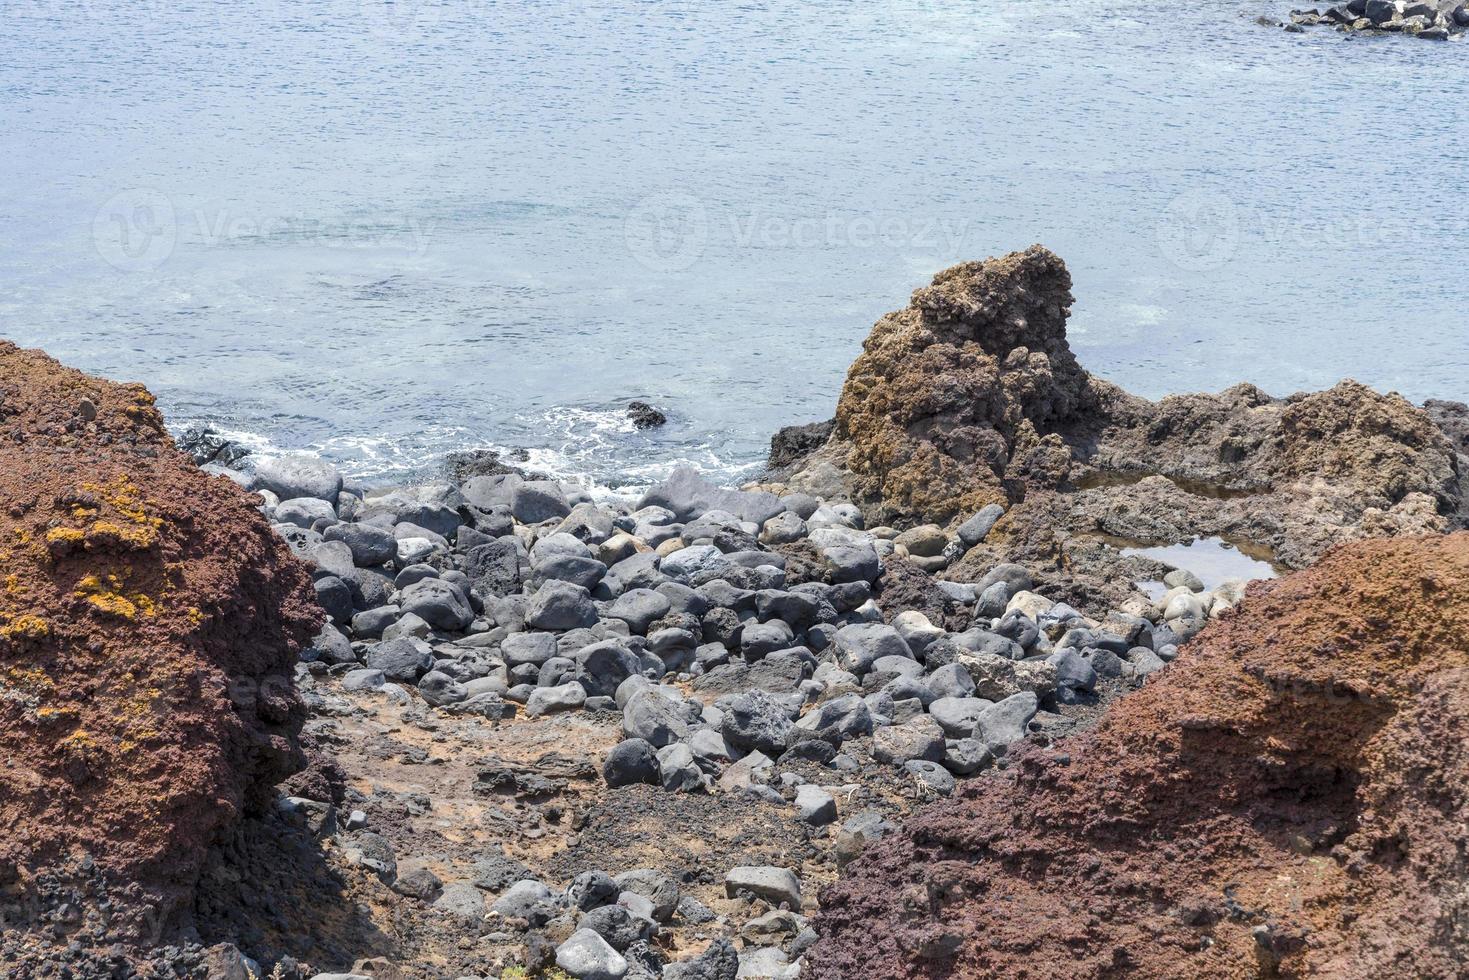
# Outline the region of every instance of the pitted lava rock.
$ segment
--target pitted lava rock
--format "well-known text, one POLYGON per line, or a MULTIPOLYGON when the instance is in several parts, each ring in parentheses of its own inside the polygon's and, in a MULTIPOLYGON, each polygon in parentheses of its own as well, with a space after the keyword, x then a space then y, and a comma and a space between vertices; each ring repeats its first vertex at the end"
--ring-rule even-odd
POLYGON ((18 929, 33 928, 61 944, 157 943, 187 903, 209 846, 242 813, 269 803, 272 786, 301 763, 296 737, 305 713, 292 685, 292 664, 321 621, 308 571, 276 538, 245 492, 227 480, 206 475, 174 446, 148 392, 142 386, 113 384, 64 367, 43 354, 0 342, 0 634, 0 736, 7 759, 0 777, 0 913, 7 929, 4 974, 30 976, 44 944, 21 937, 18 929))
POLYGON ((1469 859, 1462 844, 1469 813, 1469 643, 1469 533, 1363 542, 1335 549, 1308 571, 1253 586, 1240 609, 1207 628, 1153 683, 1117 704, 1098 728, 1052 746, 1023 750, 1011 768, 971 782, 958 800, 925 810, 900 836, 866 851, 822 897, 818 942, 808 956, 812 978, 1009 977, 1461 977, 1469 954, 1469 859))
POLYGON ((1038 245, 1026 251, 983 262, 968 262, 938 273, 930 286, 915 291, 911 305, 880 319, 850 369, 837 406, 835 436, 851 446, 847 459, 859 500, 871 501, 881 522, 926 518, 942 521, 1007 498, 1002 482, 1039 463, 1049 450, 1063 449, 1039 434, 1090 405, 1087 378, 1066 344, 1065 321, 1072 301, 1070 278, 1061 259, 1038 245))

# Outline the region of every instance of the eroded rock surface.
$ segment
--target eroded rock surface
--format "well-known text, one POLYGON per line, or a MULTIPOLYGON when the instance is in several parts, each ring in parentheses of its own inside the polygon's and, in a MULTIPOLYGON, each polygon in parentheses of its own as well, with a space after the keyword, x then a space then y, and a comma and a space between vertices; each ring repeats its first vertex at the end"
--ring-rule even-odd
MULTIPOLYGON (((305 715, 291 682, 293 663, 320 623, 309 574, 272 533, 247 494, 232 482, 204 474, 173 445, 147 391, 72 372, 40 353, 0 342, 0 531, 4 544, 0 591, 0 734, 7 762, 0 772, 0 912, 8 929, 3 954, 6 975, 31 975, 30 959, 43 956, 41 935, 85 948, 117 941, 151 943, 168 933, 175 913, 188 902, 209 845, 245 811, 268 805, 272 786, 302 763, 296 736, 305 715)), ((89 975, 81 953, 71 957, 79 975, 89 975)))
POLYGON ((1023 749, 1015 766, 971 783, 959 804, 933 808, 850 865, 845 879, 824 892, 816 927, 822 938, 808 957, 812 977, 1025 976, 1039 977, 1460 976, 1469 948, 1462 828, 1469 813, 1469 756, 1461 736, 1469 710, 1469 534, 1361 542, 1333 552, 1310 570, 1254 587, 1240 611, 1209 627, 1156 682, 1116 704, 1098 728, 1045 749, 1023 749))
POLYGON ((848 496, 862 508, 870 525, 960 524, 989 503, 1009 508, 968 561, 959 561, 946 576, 957 581, 1002 559, 1022 561, 1040 578, 1069 578, 1079 601, 1117 602, 1132 589, 1128 571, 1110 545, 1162 544, 1215 535, 1264 550, 1283 568, 1303 568, 1334 544, 1366 537, 1451 531, 1469 523, 1463 488, 1468 409, 1455 402, 1433 402, 1423 408, 1347 379, 1327 391, 1275 398, 1246 383, 1216 394, 1177 395, 1152 403, 1082 371, 1065 340, 1065 322, 1072 300, 1069 275, 1059 257, 1035 245, 1022 253, 952 267, 914 294, 911 305, 878 321, 848 375, 830 440, 796 463, 783 455, 775 489, 848 496), (1103 571, 1077 576, 1089 565, 1103 571))

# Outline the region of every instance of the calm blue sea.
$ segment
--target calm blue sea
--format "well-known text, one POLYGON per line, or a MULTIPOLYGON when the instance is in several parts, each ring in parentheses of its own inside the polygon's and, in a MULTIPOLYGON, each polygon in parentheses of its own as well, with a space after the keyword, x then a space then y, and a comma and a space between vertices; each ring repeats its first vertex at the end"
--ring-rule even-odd
POLYGON ((271 446, 317 449, 367 479, 398 479, 454 447, 525 446, 542 466, 612 485, 645 482, 682 459, 734 480, 756 468, 776 427, 829 416, 845 371, 872 322, 945 265, 1043 242, 1067 259, 1076 283, 1072 341, 1087 368, 1142 394, 1221 388, 1246 378, 1279 395, 1351 377, 1414 397, 1469 398, 1469 221, 1459 198, 1469 151, 1469 45, 1266 30, 1252 21, 1290 6, 1270 0, 1173 5, 1107 0, 811 0, 801 3, 274 0, 0 1, 0 333, 94 372, 150 384, 175 424, 205 419, 271 446), (633 397, 664 407, 672 424, 653 434, 634 433, 619 411, 633 397))

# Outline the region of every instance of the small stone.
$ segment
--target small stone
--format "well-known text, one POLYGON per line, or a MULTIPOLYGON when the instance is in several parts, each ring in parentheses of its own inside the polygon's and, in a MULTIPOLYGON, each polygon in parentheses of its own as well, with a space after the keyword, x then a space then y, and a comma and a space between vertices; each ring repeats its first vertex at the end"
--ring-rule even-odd
POLYGON ((981 712, 992 706, 992 702, 980 698, 968 697, 944 697, 933 701, 929 706, 929 711, 934 721, 938 723, 946 735, 956 738, 968 738, 974 731, 975 725, 981 712))
MULTIPOLYGON (((726 939, 715 939, 700 955, 691 959, 669 964, 664 970, 662 980, 737 980, 741 963, 735 947, 726 939)), ((694 922, 681 908, 682 917, 689 922, 694 922)), ((713 914, 709 913, 712 921, 713 914)), ((684 901, 691 902, 691 898, 684 901)))
POLYGON ((835 800, 827 790, 812 784, 807 784, 798 787, 795 800, 795 804, 801 820, 814 826, 820 826, 833 822, 837 816, 837 810, 835 800))
POLYGON ((904 764, 904 770, 912 776, 928 791, 941 796, 950 796, 956 787, 954 777, 939 764, 923 760, 912 760, 904 764))
POLYGON ((918 759, 937 762, 944 757, 945 743, 943 732, 937 723, 927 716, 921 716, 906 723, 879 728, 874 732, 872 740, 872 753, 874 758, 881 762, 900 764, 911 760, 918 759))
POLYGON ((1173 569, 1164 575, 1163 582, 1170 588, 1182 587, 1196 593, 1205 591, 1205 585, 1201 579, 1192 572, 1185 569, 1173 569))
POLYGON ((526 624, 536 629, 562 631, 594 626, 598 620, 596 608, 586 588, 567 582, 549 580, 542 584, 530 598, 526 607, 526 624))
POLYGON ((577 875, 567 887, 567 897, 572 906, 583 911, 587 911, 597 907, 615 902, 621 890, 609 875, 600 870, 590 870, 577 875))
POLYGON ((587 698, 585 689, 577 681, 571 681, 555 687, 536 688, 531 694, 526 704, 526 717, 534 718, 549 714, 575 710, 583 706, 587 698))
POLYGON ((660 769, 653 745, 641 739, 631 738, 619 743, 608 754, 603 766, 603 776, 609 787, 617 787, 641 783, 658 785, 661 781, 660 769))
POLYGON ((584 928, 577 930, 568 940, 557 947, 555 958, 557 967, 579 980, 621 980, 628 972, 628 961, 592 929, 584 928))
POLYGON ((982 542, 998 520, 1005 512, 1005 508, 998 504, 989 504, 956 528, 956 535, 965 546, 971 547, 982 542))
POLYGON ((983 743, 973 738, 962 738, 947 744, 943 762, 944 767, 954 774, 966 776, 982 771, 993 763, 993 755, 983 743))
POLYGON ((1038 699, 1034 693, 1027 691, 1014 695, 992 705, 980 713, 975 725, 974 736, 996 755, 1003 755, 1008 746, 1025 738, 1028 724, 1038 709, 1038 699))
POLYGON ((641 896, 651 902, 651 915, 658 922, 668 922, 677 910, 681 899, 680 888, 675 878, 656 869, 647 868, 631 870, 615 876, 614 880, 622 891, 641 896))
POLYGON ((504 918, 531 919, 533 907, 551 899, 553 894, 546 885, 533 879, 523 879, 512 884, 491 907, 493 912, 504 918))
POLYGON ((793 910, 801 909, 801 888, 799 878, 790 870, 772 866, 737 866, 728 871, 725 880, 726 897, 737 897, 740 892, 744 891, 763 899, 775 907, 785 906, 793 910))

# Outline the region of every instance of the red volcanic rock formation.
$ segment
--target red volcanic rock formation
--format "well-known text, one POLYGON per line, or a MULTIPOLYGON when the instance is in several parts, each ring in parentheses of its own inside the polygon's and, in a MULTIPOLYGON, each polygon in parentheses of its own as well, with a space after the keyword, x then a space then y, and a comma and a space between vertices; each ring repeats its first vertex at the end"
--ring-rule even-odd
POLYGON ((152 942, 188 899, 209 843, 243 811, 267 803, 272 785, 300 765, 296 736, 305 714, 291 681, 296 654, 320 623, 308 570, 278 542, 246 493, 226 480, 204 474, 173 446, 150 394, 140 386, 114 384, 65 368, 43 354, 0 342, 0 739, 6 759, 0 777, 0 915, 7 926, 41 926, 59 940, 152 942))
POLYGON ((969 783, 962 798, 927 810, 897 838, 865 853, 824 896, 810 974, 813 978, 1012 977, 1045 978, 1462 977, 1469 958, 1469 742, 1469 533, 1363 542, 1336 549, 1311 569, 1253 589, 1239 610, 1206 629, 1157 680, 1118 704, 1095 730, 1051 747, 1024 752, 1009 770, 969 783))

